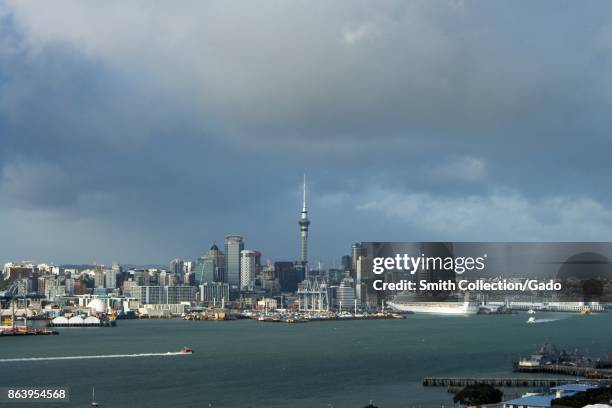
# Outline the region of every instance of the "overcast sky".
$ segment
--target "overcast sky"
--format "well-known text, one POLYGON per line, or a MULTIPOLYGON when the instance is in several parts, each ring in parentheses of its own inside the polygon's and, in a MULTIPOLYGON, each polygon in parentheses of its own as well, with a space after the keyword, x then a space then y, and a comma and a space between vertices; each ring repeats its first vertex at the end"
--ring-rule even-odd
POLYGON ((311 226, 309 259, 329 266, 357 241, 612 240, 612 3, 608 1, 338 1, 124 2, 0 0, 0 261, 167 263, 174 257, 194 259, 231 232, 245 235, 246 247, 263 251, 264 259, 289 260, 298 258, 301 174, 308 173, 311 226))

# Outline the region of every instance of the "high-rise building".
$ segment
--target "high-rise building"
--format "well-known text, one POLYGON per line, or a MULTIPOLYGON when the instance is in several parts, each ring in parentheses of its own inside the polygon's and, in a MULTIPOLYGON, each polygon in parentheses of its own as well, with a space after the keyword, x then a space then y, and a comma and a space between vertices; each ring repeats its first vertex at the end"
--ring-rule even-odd
POLYGON ((225 266, 226 280, 230 287, 230 291, 235 292, 239 290, 240 284, 240 255, 244 248, 243 237, 238 235, 229 235, 225 237, 225 266))
POLYGON ((341 260, 342 268, 343 271, 350 270, 352 267, 352 260, 350 255, 344 255, 341 260))
POLYGON ((308 213, 306 203, 306 175, 304 175, 303 188, 303 205, 299 221, 301 242, 300 261, 307 269, 307 244, 310 221, 308 218, 308 213))
POLYGON ((302 282, 305 278, 305 270, 304 266, 300 261, 296 262, 290 262, 283 261, 279 262, 275 262, 274 267, 279 280, 280 288, 282 292, 295 292, 298 287, 298 283, 302 282))
POLYGON ((109 269, 104 272, 104 278, 105 282, 104 287, 110 289, 115 289, 117 286, 117 274, 114 269, 109 269))
POLYGON ((341 283, 337 289, 336 296, 336 305, 339 310, 352 310, 355 306, 355 295, 354 280, 351 278, 345 278, 341 283))
POLYGON ((195 284, 198 286, 204 283, 210 283, 215 282, 215 273, 216 267, 214 259, 208 256, 198 258, 198 262, 196 267, 195 276, 195 284))
POLYGON ((357 266, 357 262, 362 254, 363 252, 363 247, 361 243, 354 243, 351 247, 351 268, 350 268, 353 273, 356 271, 357 266))
POLYGON ((194 262, 192 261, 184 261, 183 264, 183 272, 186 273, 191 273, 193 270, 194 266, 194 262))
POLYGON ((94 287, 97 288, 104 288, 105 286, 105 275, 103 270, 99 268, 97 268, 94 272, 94 287))
POLYGON ((176 275, 182 276, 184 272, 184 261, 180 259, 175 259, 170 262, 170 271, 176 275))
POLYGON ((256 271, 256 262, 257 252, 250 250, 242 250, 241 253, 240 285, 240 290, 245 291, 249 291, 253 290, 254 286, 256 271))
POLYGON ((226 282, 227 280, 225 272, 225 257, 222 251, 220 251, 216 244, 213 244, 209 250, 207 256, 213 260, 215 268, 214 275, 214 282, 226 282))

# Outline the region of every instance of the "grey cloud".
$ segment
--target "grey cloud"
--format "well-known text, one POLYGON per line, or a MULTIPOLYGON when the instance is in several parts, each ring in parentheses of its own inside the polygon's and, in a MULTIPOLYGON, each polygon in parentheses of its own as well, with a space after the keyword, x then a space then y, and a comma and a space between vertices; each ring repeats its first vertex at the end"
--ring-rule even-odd
POLYGON ((471 223, 478 212, 487 215, 488 230, 460 228, 445 230, 454 239, 497 236, 521 240, 530 236, 563 237, 563 231, 580 231, 580 237, 606 238, 612 195, 601 186, 608 185, 612 84, 610 4, 600 3, 545 2, 520 4, 477 2, 187 2, 181 3, 63 1, 44 7, 31 0, 13 0, 0 3, 0 192, 2 196, 0 229, 37 231, 39 226, 54 230, 60 244, 81 236, 89 237, 68 247, 36 239, 26 251, 23 243, 1 242, 0 261, 28 251, 66 261, 103 257, 128 261, 161 262, 176 256, 193 257, 228 232, 244 233, 248 242, 273 258, 290 258, 297 253, 296 215, 299 210, 299 181, 304 170, 312 180, 313 256, 329 260, 340 255, 356 240, 420 239, 432 235, 446 241, 442 212, 471 223), (368 211, 357 208, 374 186, 389 195, 386 201, 376 201, 368 211), (516 216, 516 228, 505 222, 516 216), (429 222, 412 223, 417 216, 429 222), (538 207, 551 208, 547 216, 538 207))

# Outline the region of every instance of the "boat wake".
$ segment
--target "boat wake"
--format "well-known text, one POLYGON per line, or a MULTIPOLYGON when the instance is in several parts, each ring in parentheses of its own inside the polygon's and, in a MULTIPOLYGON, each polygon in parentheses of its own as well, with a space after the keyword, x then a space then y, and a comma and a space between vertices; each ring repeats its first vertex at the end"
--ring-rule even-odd
POLYGON ((541 323, 545 323, 557 321, 565 319, 564 317, 557 317, 559 318, 554 318, 536 319, 528 321, 528 323, 535 324, 541 323))
POLYGON ((0 363, 17 362, 53 361, 62 360, 72 360, 95 359, 122 358, 156 357, 187 355, 191 355, 182 351, 177 352, 153 353, 125 354, 105 355, 76 356, 43 357, 17 358, 12 358, 0 359, 0 363))

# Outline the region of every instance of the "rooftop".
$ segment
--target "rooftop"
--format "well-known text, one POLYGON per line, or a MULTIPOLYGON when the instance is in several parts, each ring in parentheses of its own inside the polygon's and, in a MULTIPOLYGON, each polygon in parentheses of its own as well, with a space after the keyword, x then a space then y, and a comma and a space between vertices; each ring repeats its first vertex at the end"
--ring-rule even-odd
POLYGON ((552 394, 548 395, 536 395, 523 397, 503 402, 504 405, 511 405, 522 406, 535 407, 550 408, 552 400, 556 398, 556 396, 552 394))

